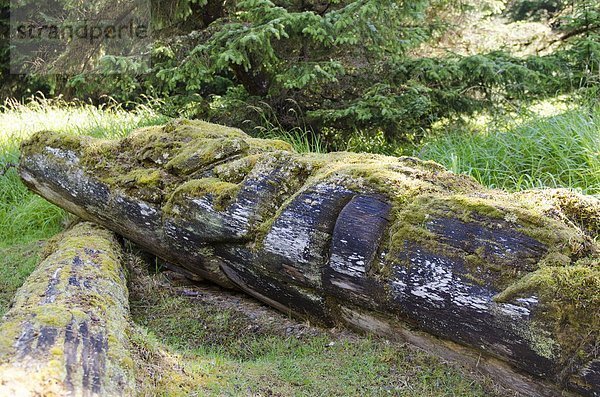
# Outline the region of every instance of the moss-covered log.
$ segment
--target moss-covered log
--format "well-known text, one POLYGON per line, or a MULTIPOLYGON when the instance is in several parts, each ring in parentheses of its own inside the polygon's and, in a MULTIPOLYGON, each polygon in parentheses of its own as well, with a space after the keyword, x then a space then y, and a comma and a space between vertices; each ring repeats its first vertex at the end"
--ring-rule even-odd
POLYGON ((513 194, 486 189, 468 177, 452 174, 436 164, 415 159, 344 153, 298 155, 283 141, 253 139, 240 131, 202 122, 176 121, 163 127, 145 128, 117 142, 43 132, 36 135, 22 146, 21 177, 34 191, 83 218, 94 221, 125 236, 189 274, 209 279, 227 287, 238 287, 277 308, 325 323, 343 323, 374 332, 396 336, 453 359, 459 359, 497 375, 498 380, 532 396, 557 395, 560 388, 593 397, 600 388, 599 330, 600 276, 597 236, 600 223, 600 205, 597 199, 559 190, 513 194))
POLYGON ((50 245, 51 253, 32 274, 18 291, 11 309, 6 314, 0 326, 0 396, 116 396, 133 394, 133 363, 128 346, 128 298, 124 269, 120 260, 121 249, 111 232, 88 223, 80 223, 62 235, 50 245))

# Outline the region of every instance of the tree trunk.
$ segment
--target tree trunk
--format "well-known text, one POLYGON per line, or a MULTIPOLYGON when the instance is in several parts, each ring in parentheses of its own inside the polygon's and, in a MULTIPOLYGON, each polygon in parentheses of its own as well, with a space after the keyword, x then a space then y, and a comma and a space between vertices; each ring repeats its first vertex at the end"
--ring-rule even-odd
POLYGON ((53 253, 44 260, 17 292, 13 305, 0 324, 0 396, 107 396, 132 395, 134 386, 133 363, 129 350, 127 331, 129 327, 128 316, 128 296, 124 271, 120 260, 121 249, 111 232, 89 223, 80 223, 62 235, 53 248, 53 253))
POLYGON ((327 324, 341 323, 360 329, 403 339, 450 359, 462 361, 496 376, 498 381, 531 396, 554 396, 564 389, 587 396, 596 396, 600 386, 599 334, 600 274, 596 239, 600 222, 599 200, 560 190, 512 194, 486 189, 468 177, 452 174, 436 164, 415 159, 350 153, 298 154, 281 141, 252 139, 241 131, 202 122, 176 121, 163 127, 145 128, 120 141, 104 141, 40 132, 22 146, 21 175, 30 188, 76 215, 98 223, 129 238, 156 255, 191 274, 213 281, 227 287, 236 287, 281 310, 327 324))

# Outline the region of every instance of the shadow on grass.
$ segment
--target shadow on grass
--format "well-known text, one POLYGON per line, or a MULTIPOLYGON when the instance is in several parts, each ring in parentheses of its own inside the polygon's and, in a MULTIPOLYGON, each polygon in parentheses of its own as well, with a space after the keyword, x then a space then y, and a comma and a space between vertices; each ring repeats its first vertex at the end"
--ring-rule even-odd
POLYGON ((143 395, 284 396, 477 396, 505 396, 510 394, 493 383, 491 379, 453 366, 412 347, 369 336, 360 336, 341 329, 326 329, 295 321, 243 295, 206 284, 191 284, 173 272, 148 272, 148 266, 138 257, 128 253, 130 276, 130 305, 138 336, 134 339, 138 356, 146 359, 138 360, 138 373, 143 373, 143 377, 138 377, 138 387, 143 395))

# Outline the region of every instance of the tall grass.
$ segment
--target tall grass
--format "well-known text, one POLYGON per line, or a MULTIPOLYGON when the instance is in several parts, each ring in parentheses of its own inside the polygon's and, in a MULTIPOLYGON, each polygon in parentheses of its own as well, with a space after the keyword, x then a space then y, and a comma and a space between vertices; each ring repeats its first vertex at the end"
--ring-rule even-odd
POLYGON ((258 137, 266 139, 277 139, 282 140, 288 143, 299 153, 323 153, 327 152, 326 146, 320 137, 320 136, 307 129, 298 128, 288 131, 277 128, 270 129, 256 129, 255 133, 258 137))
MULTIPOLYGON (((289 115, 296 119, 296 127, 291 129, 286 129, 282 125, 277 117, 276 113, 268 103, 261 102, 259 107, 247 104, 247 108, 251 111, 256 113, 260 121, 260 125, 256 125, 252 127, 250 133, 257 137, 265 139, 279 139, 291 144, 294 149, 299 153, 326 153, 327 149, 325 141, 308 125, 300 108, 294 100, 288 98, 287 102, 290 107, 288 110, 289 115)), ((251 124, 250 120, 246 120, 243 124, 251 124)))
POLYGON ((423 145, 417 153, 419 157, 439 162, 454 172, 469 174, 485 185, 512 191, 544 187, 565 187, 577 189, 587 194, 600 195, 600 106, 596 108, 571 110, 555 116, 543 118, 533 118, 515 127, 507 129, 491 129, 482 133, 451 133, 431 139, 423 145))

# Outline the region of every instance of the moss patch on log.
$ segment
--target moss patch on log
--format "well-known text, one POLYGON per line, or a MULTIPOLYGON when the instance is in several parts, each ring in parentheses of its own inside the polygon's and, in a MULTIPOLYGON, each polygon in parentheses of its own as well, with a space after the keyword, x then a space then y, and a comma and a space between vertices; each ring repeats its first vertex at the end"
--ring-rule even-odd
POLYGON ((239 185, 228 182, 215 178, 204 178, 202 179, 188 181, 179 186, 173 193, 164 208, 165 213, 172 213, 173 202, 177 202, 187 198, 198 198, 209 194, 217 210, 223 210, 233 199, 236 195, 239 189, 239 185))
POLYGON ((600 339, 600 317, 597 312, 600 305, 600 255, 563 266, 543 265, 537 270, 526 275, 496 296, 495 300, 499 302, 506 302, 514 299, 533 295, 538 296, 543 306, 539 311, 540 316, 553 326, 552 330, 562 350, 562 360, 565 365, 565 372, 572 367, 580 367, 597 356, 597 344, 600 339))

